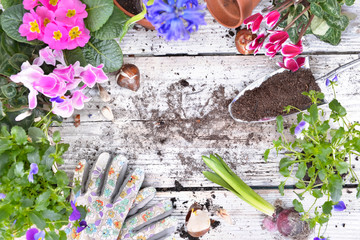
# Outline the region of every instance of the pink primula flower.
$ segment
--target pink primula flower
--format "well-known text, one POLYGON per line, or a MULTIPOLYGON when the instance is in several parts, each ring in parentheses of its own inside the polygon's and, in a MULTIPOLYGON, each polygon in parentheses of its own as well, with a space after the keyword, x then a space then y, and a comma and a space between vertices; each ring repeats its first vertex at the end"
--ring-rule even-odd
POLYGON ((86 18, 88 14, 85 10, 87 5, 83 4, 80 0, 62 0, 59 4, 57 9, 55 13, 57 21, 60 21, 69 26, 71 26, 75 24, 78 19, 82 19, 86 18))
POLYGON ((259 34, 256 39, 253 40, 253 41, 248 44, 246 48, 249 50, 254 50, 254 55, 256 54, 263 45, 264 44, 265 34, 263 33, 261 34, 259 34))
POLYGON ((35 59, 34 58, 33 64, 40 66, 45 62, 47 64, 55 66, 57 61, 59 62, 63 65, 65 65, 65 62, 63 52, 60 50, 53 50, 48 47, 44 48, 39 51, 39 57, 35 59))
POLYGON ((26 37, 28 41, 34 40, 37 39, 42 40, 43 32, 41 32, 42 26, 40 18, 31 8, 30 13, 25 13, 23 17, 23 24, 19 27, 19 31, 20 35, 26 37))
POLYGON ((61 79, 56 75, 52 73, 48 74, 50 75, 45 75, 38 79, 33 83, 34 89, 48 97, 52 97, 51 98, 64 95, 67 91, 66 86, 66 82, 61 79))
POLYGON ((36 13, 39 17, 41 22, 41 32, 45 33, 44 32, 46 27, 49 23, 53 21, 55 17, 55 13, 49 10, 45 7, 43 6, 39 6, 41 7, 37 7, 36 12, 36 13))
POLYGON ((59 22, 50 22, 45 29, 44 37, 43 41, 48 44, 50 48, 57 50, 59 50, 66 49, 67 45, 68 36, 68 32, 64 25, 65 24, 63 24, 59 22))
POLYGON ((255 13, 257 14, 252 15, 244 20, 244 24, 246 25, 248 29, 250 28, 252 32, 252 33, 256 33, 260 27, 261 23, 263 19, 263 16, 259 13, 255 13))
POLYGON ((33 9, 34 8, 39 5, 39 0, 23 0, 24 9, 29 10, 33 9))
POLYGON ((97 67, 93 67, 92 65, 88 64, 84 69, 83 73, 82 71, 80 75, 80 76, 85 84, 91 88, 96 84, 94 83, 100 83, 104 82, 108 80, 108 78, 101 68, 103 68, 103 64, 102 64, 97 67))
POLYGON ((290 70, 293 72, 297 71, 297 70, 305 64, 305 57, 300 57, 295 60, 292 58, 288 58, 284 57, 283 60, 283 62, 278 62, 278 65, 283 68, 290 70))
POLYGON ((74 110, 73 104, 71 99, 67 97, 61 97, 64 101, 59 103, 55 101, 53 103, 53 113, 60 116, 64 118, 68 118, 69 117, 73 114, 74 110))
POLYGON ((282 55, 287 58, 293 58, 302 53, 303 49, 302 45, 302 41, 300 40, 296 45, 292 44, 288 44, 284 45, 281 51, 282 55))
POLYGON ((39 0, 42 4, 44 6, 48 9, 54 12, 55 12, 58 7, 59 3, 63 0, 39 0))
POLYGON ((276 11, 272 11, 265 16, 265 20, 267 25, 271 28, 273 28, 276 24, 278 21, 280 17, 280 13, 279 12, 275 10, 276 11))
POLYGON ((90 32, 85 26, 83 20, 77 20, 77 21, 73 26, 69 27, 67 27, 68 32, 67 49, 70 50, 74 49, 79 46, 82 47, 84 47, 87 42, 89 41, 90 37, 90 32))
POLYGON ((42 77, 43 77, 44 73, 42 69, 38 66, 36 65, 32 65, 27 61, 22 64, 21 68, 21 72, 15 75, 10 76, 10 78, 13 82, 17 83, 21 83, 27 88, 31 91, 30 92, 28 96, 29 106, 30 109, 34 109, 37 105, 37 99, 36 97, 38 93, 38 91, 33 87, 33 83, 42 77))
POLYGON ((75 91, 72 95, 71 99, 74 108, 79 110, 84 108, 84 103, 90 101, 90 98, 89 98, 82 93, 82 91, 75 91))

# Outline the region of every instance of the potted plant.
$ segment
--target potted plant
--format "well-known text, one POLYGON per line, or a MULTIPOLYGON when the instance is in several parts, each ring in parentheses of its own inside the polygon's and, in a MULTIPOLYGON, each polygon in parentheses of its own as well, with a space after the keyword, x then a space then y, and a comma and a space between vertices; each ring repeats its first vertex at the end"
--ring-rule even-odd
POLYGON ((208 10, 217 21, 224 26, 230 28, 236 28, 240 26, 246 18, 250 16, 253 10, 258 4, 262 0, 238 0, 234 1, 224 0, 206 0, 208 10))
MULTIPOLYGON (((289 132, 297 137, 293 140, 289 140, 285 135, 282 116, 277 116, 277 130, 280 134, 279 139, 275 140, 273 148, 277 153, 282 152, 285 156, 280 161, 279 167, 281 175, 285 176, 285 180, 279 185, 280 193, 283 194, 285 183, 290 178, 295 178, 297 181, 296 186, 301 192, 296 194, 298 198, 293 201, 295 208, 301 215, 302 220, 307 221, 312 229, 317 224, 321 225, 317 236, 323 238, 320 228, 330 220, 332 209, 340 211, 346 208, 345 204, 341 200, 343 186, 347 180, 353 184, 357 184, 357 199, 360 195, 359 178, 352 167, 352 163, 360 154, 360 139, 359 122, 351 123, 346 119, 347 111, 336 98, 334 87, 337 83, 337 75, 332 80, 326 79, 326 85, 332 87, 334 91, 334 98, 329 104, 330 114, 326 114, 322 109, 318 108, 318 102, 324 98, 324 94, 313 91, 303 94, 310 98, 313 103, 309 109, 305 111, 300 111, 297 115, 297 122, 290 127, 289 132), (308 210, 304 208, 301 202, 305 199, 305 193, 309 193, 306 197, 310 196, 314 198, 314 202, 308 210), (327 200, 323 203, 319 204, 317 200, 323 197, 327 200)), ((268 148, 265 153, 265 160, 267 160, 270 150, 268 148)), ((287 112, 295 108, 292 106, 287 106, 287 112)))

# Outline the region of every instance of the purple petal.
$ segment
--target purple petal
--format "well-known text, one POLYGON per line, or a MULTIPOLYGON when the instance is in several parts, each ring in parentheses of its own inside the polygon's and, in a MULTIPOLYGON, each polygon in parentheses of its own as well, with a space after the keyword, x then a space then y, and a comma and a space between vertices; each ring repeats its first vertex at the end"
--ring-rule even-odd
POLYGON ((89 195, 88 200, 88 202, 91 203, 92 201, 92 199, 89 195))
POLYGON ((79 233, 82 231, 88 226, 85 220, 81 220, 83 221, 80 221, 79 225, 81 225, 77 228, 76 232, 79 233))
POLYGON ((331 79, 327 78, 325 84, 327 86, 331 85, 330 84, 330 80, 331 79))
POLYGON ((100 210, 99 214, 102 218, 103 216, 103 212, 101 211, 100 210))
POLYGON ((100 172, 98 170, 94 170, 93 173, 94 174, 98 175, 100 172))
POLYGON ((337 82, 338 80, 338 76, 336 74, 332 80, 332 82, 337 82))
POLYGON ((106 207, 108 208, 112 208, 113 206, 113 204, 107 204, 106 207))
POLYGON ((7 196, 3 193, 0 193, 0 200, 5 198, 7 196))
POLYGON ((39 232, 34 235, 34 239, 37 240, 45 239, 45 232, 43 231, 41 231, 39 232))
POLYGON ((95 226, 99 226, 101 222, 101 220, 98 220, 95 222, 95 226))
POLYGON ((71 214, 69 218, 70 221, 75 221, 79 219, 80 219, 81 215, 81 214, 77 209, 74 201, 71 201, 71 207, 73 208, 73 212, 71 214))
POLYGON ((344 202, 343 201, 339 201, 338 204, 334 205, 333 207, 335 211, 342 211, 346 209, 346 206, 344 202))
POLYGON ((93 196, 97 196, 97 193, 95 192, 91 192, 92 197, 93 196))
POLYGON ((39 230, 35 228, 30 228, 32 229, 27 230, 26 235, 26 239, 29 240, 34 240, 34 235, 39 232, 39 230))

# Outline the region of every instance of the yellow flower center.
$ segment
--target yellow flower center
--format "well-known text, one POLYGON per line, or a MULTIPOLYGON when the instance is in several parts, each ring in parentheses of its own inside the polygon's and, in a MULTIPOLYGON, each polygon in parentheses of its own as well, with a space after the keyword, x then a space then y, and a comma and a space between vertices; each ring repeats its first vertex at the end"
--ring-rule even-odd
POLYGON ((66 16, 69 18, 70 18, 76 15, 76 10, 74 9, 69 9, 67 12, 66 16))
POLYGON ((56 6, 58 2, 58 0, 49 0, 49 4, 53 5, 51 6, 56 6))
POLYGON ((57 41, 59 41, 61 39, 62 35, 62 32, 61 34, 60 30, 56 31, 54 31, 53 34, 53 38, 57 41))
POLYGON ((34 21, 29 23, 31 27, 30 26, 30 31, 33 32, 41 33, 40 32, 39 26, 36 20, 34 20, 34 21))
POLYGON ((82 32, 80 31, 78 26, 74 27, 69 31, 69 37, 72 39, 70 40, 74 40, 74 39, 79 37, 82 32))
POLYGON ((50 24, 50 19, 46 18, 44 19, 44 23, 43 23, 45 27, 46 27, 49 22, 50 24))
MULTIPOLYGON (((67 99, 63 96, 59 97, 64 100, 67 99)), ((76 205, 78 203, 75 203, 75 207, 76 205)))

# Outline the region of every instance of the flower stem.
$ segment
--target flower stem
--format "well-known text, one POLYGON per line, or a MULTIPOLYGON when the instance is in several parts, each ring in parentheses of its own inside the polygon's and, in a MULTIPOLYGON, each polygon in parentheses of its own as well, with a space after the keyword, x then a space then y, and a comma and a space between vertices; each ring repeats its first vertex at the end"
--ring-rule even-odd
POLYGON ((299 34, 299 38, 297 39, 301 40, 301 39, 310 25, 314 17, 314 15, 312 14, 309 19, 308 24, 307 22, 306 26, 304 26, 299 34))
POLYGON ((307 7, 297 16, 284 28, 284 31, 286 31, 292 27, 292 26, 296 21, 297 20, 306 12, 310 9, 310 6, 307 7))

